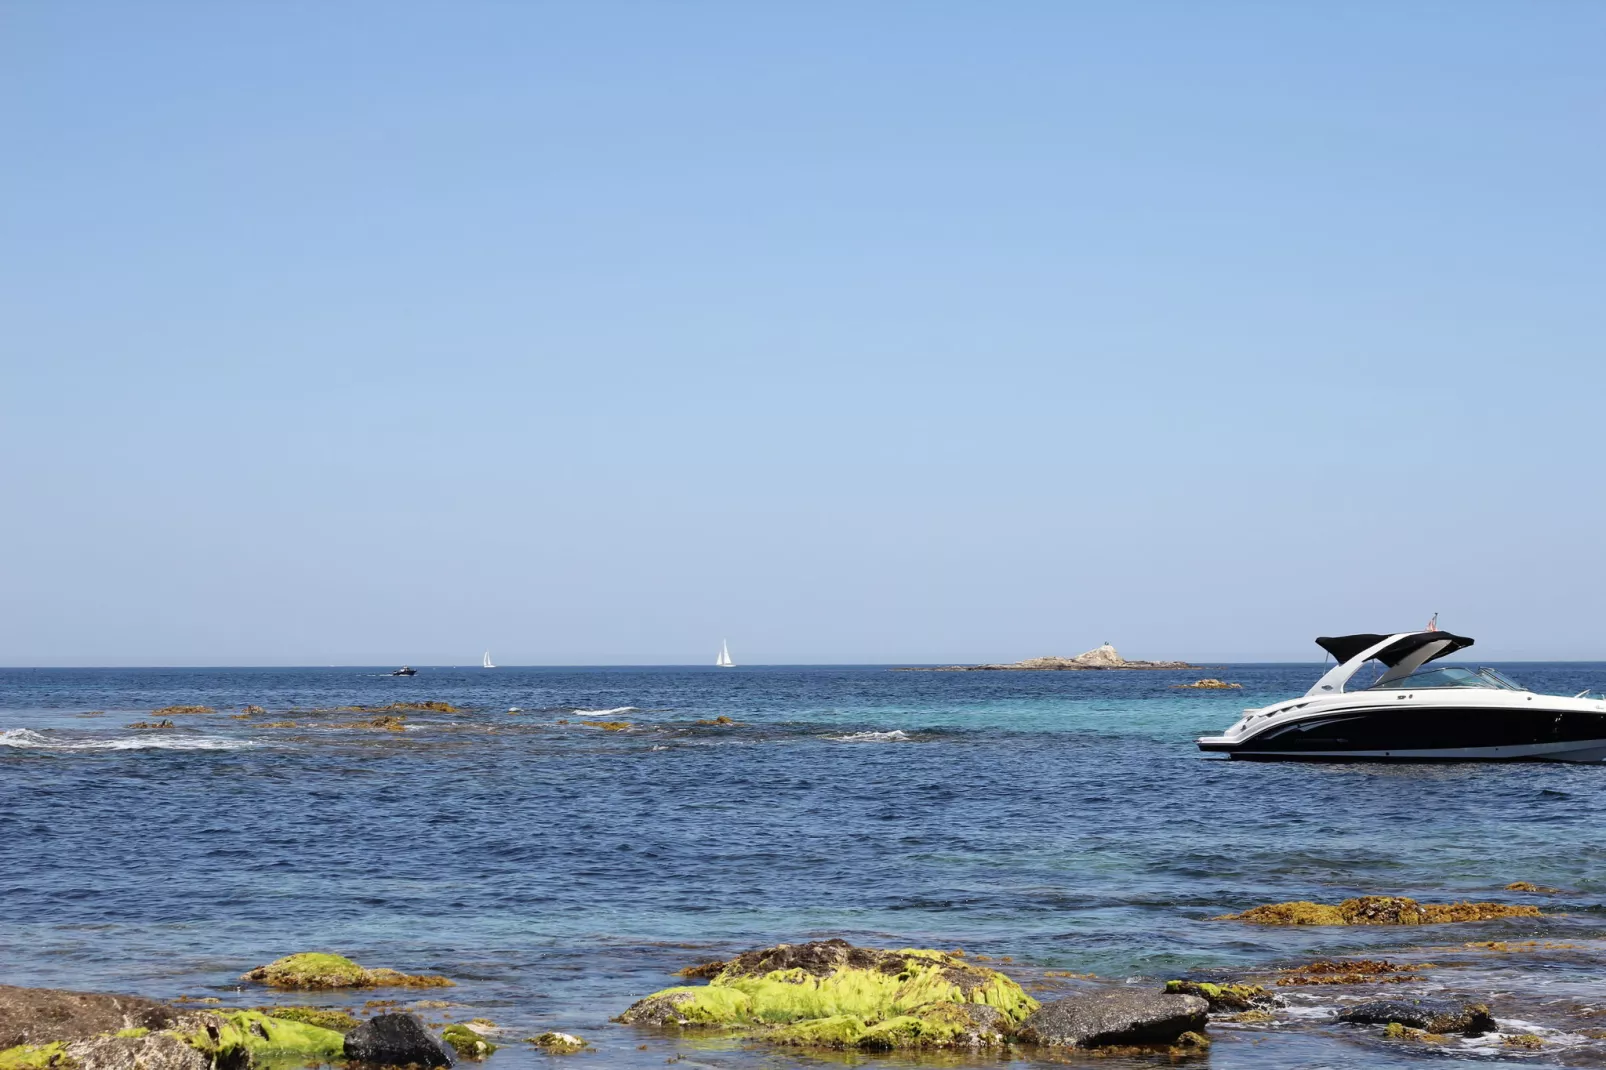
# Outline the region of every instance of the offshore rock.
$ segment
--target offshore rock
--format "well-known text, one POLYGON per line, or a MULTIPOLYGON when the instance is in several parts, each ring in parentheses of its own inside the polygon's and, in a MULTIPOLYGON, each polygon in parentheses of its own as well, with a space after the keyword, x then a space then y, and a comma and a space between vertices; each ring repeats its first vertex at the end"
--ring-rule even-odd
POLYGON ((1345 900, 1335 906, 1305 901, 1294 901, 1261 906, 1236 914, 1223 915, 1213 920, 1230 920, 1272 925, 1417 925, 1478 921, 1517 916, 1539 916, 1541 912, 1537 906, 1463 902, 1447 904, 1424 904, 1408 897, 1386 896, 1364 896, 1345 900))
POLYGON ((1477 1036, 1496 1031, 1498 1027, 1486 1004, 1427 998, 1403 998, 1367 1001, 1349 1008, 1338 1015, 1338 1021, 1362 1024, 1388 1024, 1393 1023, 1435 1034, 1459 1033, 1468 1036, 1477 1036))
POLYGON ((26 1044, 37 1045, 57 1041, 69 1041, 127 1029, 160 1030, 172 1024, 178 1015, 173 1009, 159 1002, 139 997, 0 985, 0 1051, 26 1044))
POLYGON ((360 1063, 393 1066, 450 1067, 452 1059, 446 1048, 431 1035, 420 1020, 411 1014, 393 1013, 376 1016, 345 1036, 344 1051, 346 1058, 360 1063))
POLYGON ((912 949, 892 950, 859 948, 837 939, 793 945, 787 944, 747 952, 721 966, 706 986, 684 986, 662 990, 635 1003, 615 1020, 628 1024, 683 1027, 725 1027, 751 1039, 802 1047, 875 1050, 961 1047, 1001 1043, 1038 1005, 1007 976, 940 951, 912 949))
POLYGON ((900 671, 1073 671, 1116 670, 1174 670, 1199 668, 1188 663, 1179 661, 1129 661, 1121 656, 1112 645, 1106 643, 1101 646, 1073 657, 1048 656, 1028 659, 1016 663, 905 669, 900 671))
POLYGON ((1241 689, 1243 685, 1214 678, 1204 678, 1189 684, 1172 685, 1178 689, 1207 689, 1216 690, 1241 689))
POLYGON ((284 957, 254 969, 241 976, 241 980, 263 983, 275 988, 316 990, 323 989, 389 987, 450 987, 455 983, 444 977, 429 975, 410 975, 386 968, 372 969, 366 968, 343 956, 327 953, 299 953, 284 957))
POLYGON ((1027 1019, 1014 1038, 1018 1041, 1033 1044, 1085 1048, 1134 1045, 1177 1045, 1185 1034, 1196 1033, 1205 1027, 1210 1004, 1202 996, 1158 993, 1142 990, 1115 989, 1102 992, 1074 995, 1044 1005, 1027 1019))

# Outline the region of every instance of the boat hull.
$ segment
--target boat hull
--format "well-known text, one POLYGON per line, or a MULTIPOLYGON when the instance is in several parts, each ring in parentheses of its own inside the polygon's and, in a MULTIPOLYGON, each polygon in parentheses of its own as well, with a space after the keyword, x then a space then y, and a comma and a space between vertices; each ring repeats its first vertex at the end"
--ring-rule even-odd
POLYGON ((1242 738, 1208 737, 1197 742, 1201 750, 1244 760, 1271 761, 1525 761, 1606 762, 1606 714, 1575 709, 1460 707, 1404 710, 1386 707, 1330 710, 1297 720, 1271 724, 1242 738))

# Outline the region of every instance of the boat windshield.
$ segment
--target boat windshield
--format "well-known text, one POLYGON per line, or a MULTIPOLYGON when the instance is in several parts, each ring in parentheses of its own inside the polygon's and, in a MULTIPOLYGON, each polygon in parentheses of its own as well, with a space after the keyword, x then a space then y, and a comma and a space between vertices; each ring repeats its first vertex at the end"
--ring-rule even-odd
POLYGON ((1476 688, 1522 691, 1528 690, 1505 677, 1496 671, 1486 667, 1475 669, 1456 666, 1441 666, 1417 672, 1402 678, 1372 685, 1375 689, 1389 689, 1476 688))

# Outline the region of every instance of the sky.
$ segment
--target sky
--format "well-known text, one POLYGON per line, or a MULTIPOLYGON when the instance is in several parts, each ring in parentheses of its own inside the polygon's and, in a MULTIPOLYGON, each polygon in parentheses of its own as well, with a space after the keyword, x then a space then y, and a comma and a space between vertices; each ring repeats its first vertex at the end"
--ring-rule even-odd
POLYGON ((1315 635, 1417 628, 1435 611, 1490 659, 1606 659, 1606 353, 1606 5, 1557 0, 1280 3, 643 2, 0 2, 0 665, 468 664, 706 664, 725 637, 741 664, 1001 661, 1115 644, 1127 657, 1319 661, 1315 635))

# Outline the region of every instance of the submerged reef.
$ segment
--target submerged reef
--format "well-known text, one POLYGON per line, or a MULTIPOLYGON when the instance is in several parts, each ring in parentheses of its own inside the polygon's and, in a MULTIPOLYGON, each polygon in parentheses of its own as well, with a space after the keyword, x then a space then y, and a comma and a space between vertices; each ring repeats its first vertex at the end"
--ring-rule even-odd
POLYGON ((1295 901, 1259 906, 1240 913, 1220 916, 1213 920, 1241 921, 1267 925, 1313 925, 1318 926, 1439 924, 1487 920, 1518 916, 1539 916, 1541 912, 1537 906, 1464 902, 1445 904, 1425 904, 1406 897, 1382 896, 1365 896, 1345 900, 1334 906, 1305 901, 1295 901))
POLYGON ((152 715, 156 717, 179 715, 190 715, 209 714, 217 712, 214 708, 202 705, 173 705, 153 710, 152 715))
POLYGON ((241 976, 240 980, 257 982, 284 989, 319 989, 397 987, 427 988, 452 986, 454 982, 442 976, 405 974, 392 969, 363 967, 343 956, 326 953, 297 953, 252 970, 241 976))
POLYGON ((837 939, 749 951, 722 965, 706 986, 670 987, 638 1001, 615 1020, 628 1024, 689 1027, 719 1027, 774 1044, 840 1049, 938 1048, 1002 1043, 1039 1005, 1012 978, 939 951, 865 949, 837 939))
POLYGON ((1401 983, 1411 980, 1414 973, 1429 968, 1432 964, 1401 965, 1385 960, 1357 960, 1335 961, 1322 960, 1289 969, 1276 982, 1278 987, 1401 983))

